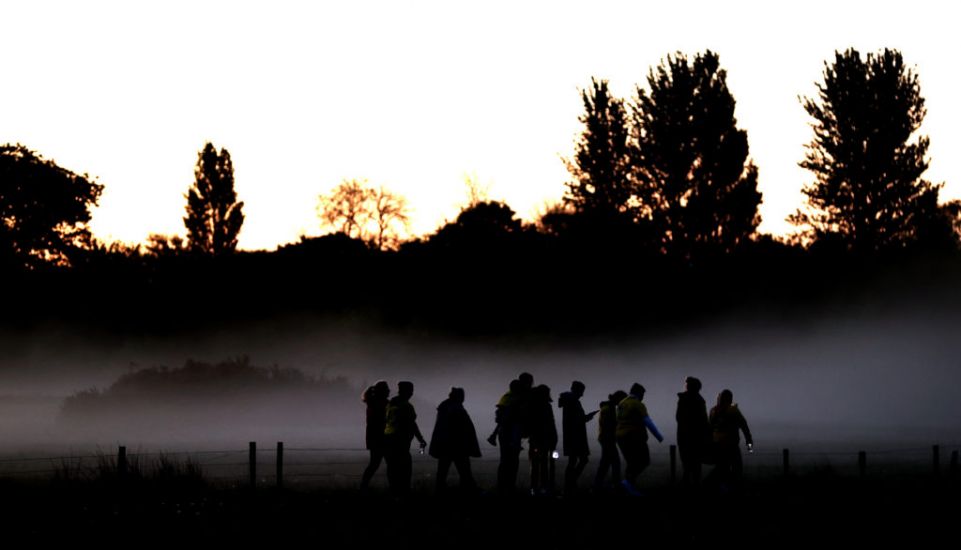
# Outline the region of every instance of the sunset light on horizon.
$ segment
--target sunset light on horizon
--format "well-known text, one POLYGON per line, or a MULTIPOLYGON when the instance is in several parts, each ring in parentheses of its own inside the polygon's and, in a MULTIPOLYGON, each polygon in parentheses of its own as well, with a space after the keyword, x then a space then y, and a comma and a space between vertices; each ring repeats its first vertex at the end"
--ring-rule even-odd
POLYGON ((142 243, 151 233, 184 235, 184 208, 198 153, 207 141, 230 152, 246 217, 239 239, 240 249, 267 249, 325 232, 316 213, 317 198, 345 179, 364 179, 408 198, 413 236, 428 234, 455 216, 466 201, 465 177, 473 177, 527 220, 563 195, 569 176, 562 159, 573 155, 583 109, 579 92, 595 77, 609 80, 614 94, 630 101, 636 85, 646 86, 647 72, 671 53, 717 52, 736 104, 737 126, 746 130, 762 196, 760 232, 783 235, 793 230, 785 218, 802 206, 801 187, 814 178, 797 165, 813 135, 798 96, 812 97, 833 52, 853 47, 865 54, 887 47, 898 49, 919 79, 928 112, 920 133, 930 137, 928 181, 943 183, 941 202, 961 196, 961 104, 957 101, 956 18, 949 3, 842 2, 815 1, 791 5, 760 2, 551 2, 466 4, 439 2, 356 2, 345 4, 222 2, 5 2, 0 41, 8 53, 0 109, 0 143, 20 143, 71 171, 89 174, 106 187, 90 222, 95 236, 106 242, 142 243))

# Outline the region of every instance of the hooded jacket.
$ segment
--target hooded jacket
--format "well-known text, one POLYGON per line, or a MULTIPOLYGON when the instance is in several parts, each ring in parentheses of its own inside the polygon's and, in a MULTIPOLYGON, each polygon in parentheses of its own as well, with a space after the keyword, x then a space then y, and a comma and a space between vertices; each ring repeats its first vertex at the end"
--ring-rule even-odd
POLYGON ((453 459, 465 457, 480 457, 481 454, 474 425, 462 403, 447 398, 437 407, 437 417, 431 439, 429 450, 430 456, 440 459, 453 459))

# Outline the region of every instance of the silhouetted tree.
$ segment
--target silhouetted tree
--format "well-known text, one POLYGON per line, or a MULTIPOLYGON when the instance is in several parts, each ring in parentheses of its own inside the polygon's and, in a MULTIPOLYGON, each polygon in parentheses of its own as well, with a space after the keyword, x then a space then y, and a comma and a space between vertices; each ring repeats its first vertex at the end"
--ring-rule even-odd
POLYGON ((718 56, 709 50, 690 59, 680 53, 670 56, 647 76, 649 91, 638 86, 633 108, 633 126, 636 142, 634 166, 641 216, 652 222, 662 250, 685 258, 704 250, 728 252, 752 236, 759 222, 758 207, 761 197, 757 189, 757 168, 748 159, 748 143, 746 131, 738 129, 734 115, 735 101, 726 84, 726 71, 720 69, 718 56))
POLYGON ((406 199, 402 196, 380 187, 373 194, 371 198, 371 218, 376 229, 370 240, 377 249, 384 250, 394 248, 400 243, 402 233, 407 231, 409 224, 409 208, 406 199))
POLYGON ((522 233, 523 226, 513 210, 505 203, 498 201, 486 201, 464 208, 456 220, 441 227, 430 239, 431 244, 439 244, 449 249, 467 252, 482 248, 495 250, 512 236, 522 233))
POLYGON ((375 189, 368 187, 366 180, 345 180, 326 195, 319 196, 318 213, 323 225, 342 233, 353 239, 359 239, 380 250, 394 248, 399 244, 402 235, 407 229, 409 221, 409 207, 405 198, 382 187, 375 189))
POLYGON ((482 184, 476 174, 465 174, 464 179, 465 189, 467 197, 467 206, 470 207, 482 202, 489 202, 489 184, 482 184))
POLYGON ((145 245, 146 253, 151 256, 159 257, 166 256, 173 256, 181 253, 186 250, 186 245, 182 237, 176 235, 150 234, 145 245))
POLYGON ((319 196, 318 214, 323 224, 352 238, 366 239, 365 227, 369 221, 371 213, 369 203, 375 192, 367 186, 366 180, 351 179, 343 181, 328 194, 319 196))
POLYGON ((575 147, 574 160, 566 159, 565 163, 573 178, 566 186, 565 202, 573 206, 578 213, 584 213, 601 218, 612 218, 629 211, 629 202, 633 194, 630 163, 631 155, 630 139, 626 113, 623 101, 610 95, 607 81, 592 79, 590 90, 580 90, 585 112, 579 119, 586 126, 575 147))
POLYGON ((889 49, 862 57, 857 50, 849 49, 841 53, 836 51, 834 63, 825 63, 822 83, 818 83, 818 98, 802 98, 803 107, 813 119, 814 137, 800 166, 813 172, 816 180, 803 189, 809 204, 790 218, 794 224, 808 226, 809 236, 817 240, 840 241, 849 251, 870 252, 903 247, 918 240, 945 219, 937 204, 939 187, 920 178, 928 167, 927 150, 930 142, 927 136, 915 136, 926 113, 916 73, 904 65, 900 52, 889 49))
POLYGON ((187 230, 188 248, 193 251, 216 255, 232 252, 236 249, 238 235, 244 220, 243 202, 238 202, 234 187, 233 169, 229 153, 225 148, 218 152, 214 146, 208 142, 199 154, 195 172, 195 180, 187 195, 187 216, 183 219, 187 230))
POLYGON ((91 181, 88 175, 78 175, 57 165, 52 161, 44 159, 20 144, 0 146, 0 264, 7 255, 7 261, 20 266, 34 266, 47 261, 67 263, 70 251, 80 247, 89 247, 92 241, 87 223, 90 219, 90 207, 96 205, 104 186, 91 181))

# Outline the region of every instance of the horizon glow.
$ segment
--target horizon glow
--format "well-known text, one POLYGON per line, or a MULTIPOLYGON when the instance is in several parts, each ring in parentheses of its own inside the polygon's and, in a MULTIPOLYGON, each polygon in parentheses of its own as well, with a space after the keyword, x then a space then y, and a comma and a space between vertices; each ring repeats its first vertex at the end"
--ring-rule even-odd
POLYGON ((192 182, 197 155, 206 141, 231 151, 239 200, 246 202, 240 249, 268 249, 323 231, 316 213, 317 197, 345 179, 357 178, 406 196, 412 207, 412 234, 427 234, 454 217, 466 200, 464 176, 472 175, 529 221, 545 203, 561 198, 568 175, 560 158, 572 156, 582 110, 579 92, 594 77, 609 79, 613 93, 628 100, 665 55, 679 51, 691 55, 709 48, 718 53, 737 107, 738 127, 746 129, 763 196, 760 232, 784 235, 793 229, 784 219, 803 204, 802 186, 814 178, 797 166, 812 135, 798 96, 814 96, 825 63, 838 50, 854 47, 865 53, 897 47, 918 74, 928 113, 921 132, 931 137, 929 181, 946 182, 941 201, 961 196, 961 162, 954 153, 961 144, 961 109, 955 99, 957 37, 949 4, 924 1, 907 6, 893 1, 811 2, 791 6, 753 1, 713 3, 698 0, 659 5, 611 1, 465 5, 436 2, 357 2, 346 5, 317 5, 288 1, 264 5, 245 2, 173 2, 155 6, 111 1, 76 3, 44 0, 27 3, 5 2, 0 41, 9 53, 0 108, 0 142, 18 142, 74 172, 90 174, 106 187, 90 224, 96 237, 106 241, 143 242, 150 233, 183 234, 184 195, 192 182))

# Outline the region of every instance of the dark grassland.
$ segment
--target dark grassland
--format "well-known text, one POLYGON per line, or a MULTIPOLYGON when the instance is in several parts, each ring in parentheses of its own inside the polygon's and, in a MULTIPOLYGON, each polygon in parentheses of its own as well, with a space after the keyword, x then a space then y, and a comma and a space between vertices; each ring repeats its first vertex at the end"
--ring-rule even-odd
POLYGON ((955 475, 852 478, 822 469, 786 479, 749 480, 739 494, 694 493, 675 487, 655 487, 639 498, 585 492, 573 498, 501 498, 491 494, 435 496, 427 487, 417 488, 408 500, 397 500, 378 489, 365 496, 352 489, 250 489, 240 484, 217 484, 181 467, 149 476, 133 473, 125 482, 105 474, 82 480, 61 475, 52 480, 0 480, 0 506, 7 533, 27 536, 32 543, 109 541, 113 544, 289 544, 302 541, 317 547, 464 548, 596 548, 620 543, 705 546, 720 543, 744 546, 905 544, 911 547, 942 541, 956 533, 961 501, 961 480, 955 475))

